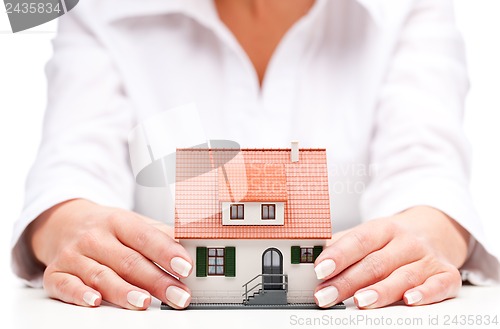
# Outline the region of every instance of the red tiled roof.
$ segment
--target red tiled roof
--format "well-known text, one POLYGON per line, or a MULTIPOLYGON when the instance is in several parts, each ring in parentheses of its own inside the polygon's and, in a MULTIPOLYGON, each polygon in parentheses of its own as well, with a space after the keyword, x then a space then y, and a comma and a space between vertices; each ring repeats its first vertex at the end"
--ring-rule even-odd
POLYGON ((176 187, 175 236, 179 239, 327 239, 331 237, 331 225, 326 158, 326 149, 299 149, 299 162, 291 163, 290 158, 290 149, 178 149, 176 153, 176 187), (222 226, 221 201, 238 202, 265 202, 270 201, 285 202, 285 214, 284 225, 276 226, 222 226))
POLYGON ((218 168, 218 195, 219 201, 238 202, 286 202, 288 199, 287 195, 286 176, 284 165, 277 163, 263 163, 255 162, 245 163, 243 157, 236 157, 228 163, 218 168))

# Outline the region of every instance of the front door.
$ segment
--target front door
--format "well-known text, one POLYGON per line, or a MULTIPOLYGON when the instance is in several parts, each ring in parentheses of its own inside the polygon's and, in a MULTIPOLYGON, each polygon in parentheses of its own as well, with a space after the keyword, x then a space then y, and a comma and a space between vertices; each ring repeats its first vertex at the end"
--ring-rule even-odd
MULTIPOLYGON (((283 274, 283 258, 282 253, 278 249, 274 248, 270 248, 265 250, 262 256, 262 274, 283 274)), ((284 289, 282 284, 284 279, 280 276, 263 276, 263 290, 280 290, 284 289)))

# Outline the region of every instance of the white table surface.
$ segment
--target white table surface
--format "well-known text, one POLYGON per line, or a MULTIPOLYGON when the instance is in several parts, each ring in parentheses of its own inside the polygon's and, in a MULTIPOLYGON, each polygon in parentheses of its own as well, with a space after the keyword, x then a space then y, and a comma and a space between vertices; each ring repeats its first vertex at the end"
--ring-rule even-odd
POLYGON ((354 328, 392 327, 397 328, 500 328, 500 286, 484 287, 464 286, 458 298, 429 306, 417 307, 408 307, 400 304, 376 310, 358 310, 350 299, 346 301, 347 310, 220 310, 202 311, 198 310, 182 311, 172 311, 160 310, 160 302, 156 299, 147 311, 130 311, 121 309, 111 305, 103 305, 94 309, 75 306, 49 299, 43 290, 23 287, 19 282, 11 281, 13 283, 2 288, 2 320, 0 320, 0 328, 48 328, 52 329, 105 328, 261 328, 333 328, 337 327, 354 328), (483 324, 488 321, 486 316, 492 319, 496 316, 499 324, 483 324), (413 324, 408 326, 398 325, 399 320, 408 321, 413 324), (473 321, 474 325, 459 325, 464 321, 473 321), (312 320, 316 325, 309 324, 312 320), (448 319, 448 325, 444 324, 448 319), (481 318, 482 324, 478 323, 481 318))

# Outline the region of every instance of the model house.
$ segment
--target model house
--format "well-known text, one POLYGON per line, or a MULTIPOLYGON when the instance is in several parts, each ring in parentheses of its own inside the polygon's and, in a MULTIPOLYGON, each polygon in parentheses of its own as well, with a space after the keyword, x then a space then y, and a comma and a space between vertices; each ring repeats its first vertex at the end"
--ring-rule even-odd
POLYGON ((318 283, 314 270, 314 261, 321 252, 332 233, 326 157, 326 149, 298 149, 297 143, 292 143, 292 149, 178 149, 176 153, 175 236, 188 251, 196 264, 192 274, 183 280, 192 291, 192 305, 218 303, 246 305, 299 305, 314 304, 313 292, 318 283))

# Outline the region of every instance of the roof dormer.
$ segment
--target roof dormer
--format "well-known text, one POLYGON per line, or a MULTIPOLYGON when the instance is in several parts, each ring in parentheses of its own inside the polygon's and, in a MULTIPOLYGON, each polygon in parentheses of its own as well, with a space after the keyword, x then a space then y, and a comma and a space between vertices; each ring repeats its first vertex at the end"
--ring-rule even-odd
POLYGON ((236 203, 230 202, 221 202, 222 220, 222 225, 256 225, 260 226, 271 225, 284 225, 285 202, 240 202, 236 203))

